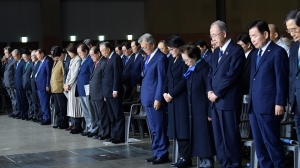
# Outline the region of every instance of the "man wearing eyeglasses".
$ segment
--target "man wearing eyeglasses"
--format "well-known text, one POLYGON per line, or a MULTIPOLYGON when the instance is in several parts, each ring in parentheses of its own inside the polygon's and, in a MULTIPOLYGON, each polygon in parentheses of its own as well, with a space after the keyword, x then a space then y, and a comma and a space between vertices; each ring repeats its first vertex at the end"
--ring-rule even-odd
POLYGON ((211 115, 217 155, 222 167, 226 167, 237 168, 241 167, 241 139, 239 129, 239 118, 241 106, 239 102, 242 98, 241 91, 241 81, 243 68, 245 60, 245 56, 242 47, 235 43, 229 38, 226 24, 222 21, 219 20, 212 23, 210 27, 210 36, 213 43, 217 46, 212 56, 210 72, 208 76, 211 80, 211 85, 208 86, 208 98, 211 102, 211 115))
POLYGON ((289 102, 291 106, 291 111, 294 115, 294 117, 296 129, 298 141, 300 140, 300 87, 300 75, 299 71, 300 67, 300 18, 300 11, 296 10, 291 10, 287 15, 284 22, 285 22, 287 28, 287 32, 293 37, 294 42, 291 46, 290 51, 290 55, 289 59, 290 63, 289 65, 290 69, 290 79, 289 77, 290 83, 289 102))

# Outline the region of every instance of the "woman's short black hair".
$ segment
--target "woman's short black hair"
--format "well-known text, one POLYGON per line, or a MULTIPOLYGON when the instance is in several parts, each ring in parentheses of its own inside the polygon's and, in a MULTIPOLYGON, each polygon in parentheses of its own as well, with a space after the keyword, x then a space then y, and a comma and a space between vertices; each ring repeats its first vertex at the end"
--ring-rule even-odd
POLYGON ((167 46, 170 47, 178 48, 183 45, 185 44, 185 43, 181 37, 179 35, 175 34, 170 37, 168 39, 166 43, 167 46))
POLYGON ((236 38, 236 43, 239 41, 241 41, 245 44, 250 43, 252 47, 254 47, 252 43, 249 35, 245 33, 241 33, 243 34, 239 34, 236 38))
POLYGON ((181 53, 187 54, 189 58, 196 59, 196 60, 200 59, 201 55, 201 52, 199 48, 192 44, 186 44, 182 46, 179 49, 181 53))

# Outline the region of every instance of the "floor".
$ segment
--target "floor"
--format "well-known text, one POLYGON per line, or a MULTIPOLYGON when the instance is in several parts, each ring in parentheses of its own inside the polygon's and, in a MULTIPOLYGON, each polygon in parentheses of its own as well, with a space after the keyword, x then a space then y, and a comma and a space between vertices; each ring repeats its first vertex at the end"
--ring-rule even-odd
MULTIPOLYGON (((145 162, 145 159, 152 156, 151 147, 151 143, 149 138, 141 139, 142 141, 133 143, 116 145, 112 144, 108 145, 103 144, 103 141, 98 140, 81 136, 82 135, 73 135, 64 130, 54 129, 50 125, 46 126, 42 126, 34 122, 15 119, 10 118, 6 115, 2 114, 0 117, 0 168, 21 168, 25 167, 32 168, 92 168, 96 167, 107 168, 147 168, 151 167, 158 168, 170 168, 170 163, 159 165, 152 165, 145 162)), ((193 159, 193 167, 196 167, 196 159, 193 159)), ((243 160, 244 166, 249 160, 243 160)), ((217 164, 214 168, 218 168, 221 166, 217 164)), ((172 147, 170 147, 170 155, 172 152, 172 147)))

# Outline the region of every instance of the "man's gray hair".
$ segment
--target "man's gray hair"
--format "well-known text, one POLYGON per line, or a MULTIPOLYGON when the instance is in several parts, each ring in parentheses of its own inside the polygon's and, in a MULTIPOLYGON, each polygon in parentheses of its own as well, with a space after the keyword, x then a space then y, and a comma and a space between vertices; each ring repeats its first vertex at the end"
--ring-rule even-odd
POLYGON ((228 29, 225 23, 226 22, 224 22, 220 20, 216 20, 218 21, 214 21, 211 25, 210 28, 215 25, 217 25, 219 29, 222 33, 224 30, 227 34, 228 33, 228 29))
POLYGON ((34 55, 37 56, 35 55, 36 51, 36 50, 32 50, 31 55, 34 55))
POLYGON ((20 50, 16 49, 15 49, 11 52, 17 55, 21 55, 21 54, 20 50))
POLYGON ((139 38, 138 43, 142 44, 140 43, 145 42, 149 44, 152 43, 156 44, 156 42, 154 38, 151 34, 147 33, 143 35, 139 38))

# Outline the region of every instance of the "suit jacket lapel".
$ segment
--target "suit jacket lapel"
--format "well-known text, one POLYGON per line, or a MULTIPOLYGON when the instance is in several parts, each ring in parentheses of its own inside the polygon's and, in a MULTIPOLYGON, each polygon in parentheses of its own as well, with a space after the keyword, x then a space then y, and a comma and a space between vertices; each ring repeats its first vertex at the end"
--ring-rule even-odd
MULTIPOLYGON (((272 50, 272 48, 274 44, 276 45, 278 44, 276 44, 272 42, 271 42, 264 52, 261 58, 257 67, 256 68, 254 76, 256 75, 260 67, 264 61, 265 61, 269 54, 272 50)), ((257 55, 255 56, 256 60, 255 58, 255 62, 256 64, 257 56, 257 55)))
MULTIPOLYGON (((182 58, 183 57, 179 56, 176 61, 175 63, 170 63, 172 64, 168 63, 171 65, 171 72, 179 66, 182 60, 182 58)), ((174 60, 176 59, 171 59, 174 60)))
POLYGON ((158 50, 155 54, 148 63, 148 64, 144 72, 144 76, 147 72, 147 71, 152 64, 157 60, 156 58, 158 55, 157 56, 158 52, 157 54, 158 50))
POLYGON ((252 54, 254 51, 254 49, 252 49, 249 54, 247 58, 246 57, 246 61, 244 65, 243 70, 248 66, 249 63, 250 65, 252 54))
MULTIPOLYGON (((219 68, 222 64, 224 62, 229 58, 228 55, 232 54, 230 53, 233 41, 231 41, 224 52, 220 61, 219 62, 218 64, 218 57, 216 61, 217 64, 216 65, 217 67, 214 73, 215 74, 218 70, 219 68)), ((216 52, 219 53, 220 49, 216 52)))

